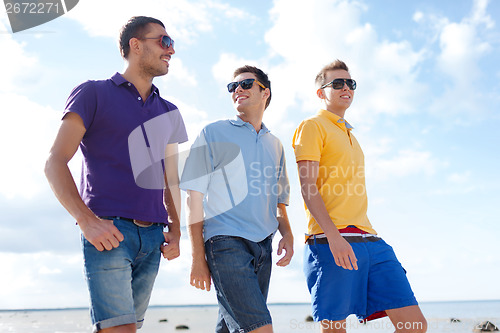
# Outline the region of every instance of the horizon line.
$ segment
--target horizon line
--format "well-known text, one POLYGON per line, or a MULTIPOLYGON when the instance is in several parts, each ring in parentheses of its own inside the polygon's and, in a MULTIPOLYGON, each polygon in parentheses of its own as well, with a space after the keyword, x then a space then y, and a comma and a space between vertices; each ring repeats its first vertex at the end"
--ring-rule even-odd
MULTIPOLYGON (((68 311, 89 310, 89 307, 61 307, 57 308, 27 308, 5 309, 0 309, 0 312, 24 312, 47 311, 68 311)), ((147 308, 176 308, 199 307, 216 307, 219 305, 216 303, 208 303, 206 304, 189 304, 157 305, 151 305, 147 308)), ((485 299, 479 300, 452 300, 430 301, 423 301, 418 304, 444 303, 448 303, 487 302, 500 302, 500 299, 485 299)), ((311 304, 307 302, 271 302, 266 305, 271 306, 284 306, 307 305, 311 304)))

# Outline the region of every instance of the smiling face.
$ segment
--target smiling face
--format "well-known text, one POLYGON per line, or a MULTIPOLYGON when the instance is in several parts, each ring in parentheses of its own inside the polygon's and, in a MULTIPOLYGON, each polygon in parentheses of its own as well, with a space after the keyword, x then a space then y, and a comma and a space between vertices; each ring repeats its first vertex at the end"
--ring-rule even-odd
MULTIPOLYGON (((250 89, 244 89, 240 86, 237 87, 235 91, 231 94, 234 107, 236 108, 240 115, 243 114, 249 114, 263 113, 265 109, 267 99, 269 96, 269 89, 262 89, 255 81, 250 89)), ((233 79, 233 82, 238 82, 247 79, 257 79, 257 77, 252 73, 245 72, 237 76, 233 79)))
MULTIPOLYGON (((349 89, 345 83, 342 89, 333 89, 330 85, 324 88, 316 90, 318 97, 322 99, 325 105, 325 109, 343 118, 346 110, 350 107, 354 96, 354 91, 349 89)), ((325 76, 326 80, 325 84, 335 79, 341 78, 342 79, 350 79, 351 77, 348 71, 340 69, 336 70, 332 70, 327 72, 325 76)))
POLYGON ((141 43, 141 50, 139 62, 140 69, 144 75, 152 77, 161 76, 168 73, 170 59, 175 52, 173 45, 172 45, 167 49, 162 48, 160 40, 160 37, 164 35, 168 35, 164 28, 158 24, 150 23, 148 26, 148 31, 143 38, 138 41, 141 43))

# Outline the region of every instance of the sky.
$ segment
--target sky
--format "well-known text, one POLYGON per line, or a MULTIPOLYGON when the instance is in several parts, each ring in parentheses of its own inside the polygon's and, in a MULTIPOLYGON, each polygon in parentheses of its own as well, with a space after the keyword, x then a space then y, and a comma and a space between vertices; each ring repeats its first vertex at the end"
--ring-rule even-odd
MULTIPOLYGON (((500 217, 499 141, 500 137, 500 1, 477 0, 411 1, 381 0, 285 0, 263 1, 183 0, 168 1, 152 0, 83 0, 67 14, 35 28, 13 34, 5 11, 0 12, 0 264, 0 309, 88 307, 88 294, 83 274, 79 227, 54 197, 42 170, 59 125, 66 99, 75 85, 90 79, 106 79, 126 68, 117 48, 118 29, 133 15, 147 15, 161 19, 175 42, 175 53, 170 63, 170 73, 154 80, 163 97, 177 105, 184 119, 190 140, 179 148, 185 152, 203 126, 218 119, 233 118, 235 114, 226 86, 235 68, 250 63, 268 72, 272 85, 273 99, 264 116, 264 123, 284 144, 292 195, 288 213, 295 238, 295 256, 287 268, 274 267, 268 302, 310 302, 302 270, 303 236, 307 228, 291 141, 293 132, 302 120, 315 114, 321 106, 315 92, 314 77, 324 65, 338 58, 346 62, 358 86, 346 117, 365 153, 369 218, 376 231, 395 249, 419 301, 489 300, 500 299, 500 217)), ((200 291, 189 285, 191 254, 183 214, 180 258, 162 262, 151 300, 153 305, 216 304, 215 291, 200 291)), ((81 157, 78 153, 69 164, 78 183, 81 157)))

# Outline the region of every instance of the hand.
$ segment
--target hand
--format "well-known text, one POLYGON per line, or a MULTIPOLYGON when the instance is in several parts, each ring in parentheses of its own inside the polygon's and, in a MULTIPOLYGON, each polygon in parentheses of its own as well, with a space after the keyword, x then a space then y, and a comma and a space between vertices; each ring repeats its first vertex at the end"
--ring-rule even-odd
POLYGON ((113 224, 113 220, 106 220, 95 217, 94 219, 91 219, 84 222, 82 221, 78 222, 84 236, 98 251, 111 250, 118 247, 120 242, 124 240, 124 236, 113 224))
POLYGON ((170 231, 168 232, 164 232, 165 243, 161 245, 161 251, 163 255, 164 258, 168 260, 172 260, 180 256, 180 233, 178 232, 170 231))
POLYGON ((357 270, 358 268, 357 263, 357 259, 351 246, 344 238, 340 236, 340 237, 336 238, 333 240, 329 238, 329 246, 335 261, 336 265, 337 265, 345 269, 352 270, 352 269, 357 270))
POLYGON ((293 246, 293 237, 290 232, 289 234, 285 234, 279 243, 278 248, 277 254, 280 255, 282 254, 283 250, 285 250, 285 254, 276 264, 277 266, 281 266, 282 267, 287 266, 290 262, 294 253, 293 246))
POLYGON ((207 290, 205 291, 210 291, 211 287, 211 275, 209 270, 208 265, 205 259, 200 260, 193 260, 190 277, 190 284, 198 289, 207 290))

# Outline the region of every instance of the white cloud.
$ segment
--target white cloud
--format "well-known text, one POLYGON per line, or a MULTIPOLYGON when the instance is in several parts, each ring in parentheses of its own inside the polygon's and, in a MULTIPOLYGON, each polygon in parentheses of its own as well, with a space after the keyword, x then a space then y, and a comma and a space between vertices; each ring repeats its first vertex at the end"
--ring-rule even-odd
POLYGON ((314 112, 318 105, 313 82, 318 71, 326 64, 338 58, 345 61, 350 68, 351 74, 358 82, 359 88, 356 92, 355 105, 356 113, 349 114, 349 119, 356 123, 371 123, 378 113, 399 114, 413 112, 418 109, 425 88, 416 78, 418 64, 424 59, 424 52, 414 51, 412 46, 407 40, 396 42, 380 40, 374 27, 368 22, 362 22, 362 15, 368 8, 361 3, 354 1, 315 1, 306 3, 301 0, 276 1, 271 13, 275 23, 265 36, 274 57, 284 58, 281 63, 270 70, 274 79, 283 90, 285 98, 279 100, 280 119, 286 119, 286 109, 299 103, 305 111, 314 112), (335 30, 331 25, 335 21, 335 30))
POLYGON ((480 72, 478 68, 477 60, 485 53, 491 49, 489 43, 483 41, 478 35, 477 27, 474 21, 464 21, 461 23, 451 23, 443 27, 440 38, 441 53, 438 59, 441 70, 454 79, 457 85, 463 84, 469 87, 471 79, 477 79, 480 72))
POLYGON ((232 76, 236 68, 246 65, 259 66, 256 60, 245 59, 231 53, 221 53, 218 62, 212 66, 212 74, 217 81, 222 84, 227 84, 232 78, 232 76))
MULTIPOLYGON (((44 163, 56 132, 60 114, 56 112, 49 106, 43 106, 33 101, 25 95, 26 91, 24 81, 28 81, 39 75, 43 70, 38 64, 38 58, 29 53, 26 48, 26 44, 17 42, 11 34, 0 34, 0 41, 7 52, 0 53, 0 71, 2 75, 0 82, 0 110, 2 110, 2 121, 0 125, 0 150, 2 158, 0 177, 0 196, 11 199, 15 197, 32 198, 47 189, 43 172, 44 163)), ((4 26, 0 21, 0 31, 4 26)))
POLYGON ((484 107, 484 98, 490 98, 481 91, 471 93, 470 87, 483 85, 482 81, 488 74, 481 70, 480 61, 493 50, 494 37, 488 34, 496 25, 487 10, 488 0, 474 0, 470 14, 458 22, 451 22, 448 18, 437 16, 433 14, 416 14, 419 18, 418 22, 425 28, 430 26, 432 34, 431 40, 438 40, 439 48, 436 58, 436 64, 437 70, 444 74, 450 83, 443 79, 439 83, 439 95, 430 107, 430 111, 436 115, 444 115, 448 117, 451 113, 469 113, 471 109, 479 110, 476 114, 477 119, 491 111, 484 107))
POLYGON ((45 252, 22 254, 0 253, 0 260, 3 266, 0 278, 0 284, 9 288, 0 288, 0 308, 4 309, 23 308, 38 308, 42 303, 44 307, 51 307, 55 308, 64 307, 88 306, 88 295, 83 277, 82 268, 83 263, 81 254, 57 254, 45 252))
MULTIPOLYGON (((110 0, 106 1, 94 0, 81 1, 71 12, 69 12, 66 16, 80 22, 91 35, 117 38, 121 27, 133 16, 143 15, 158 18, 165 24, 167 32, 176 40, 186 44, 193 43, 200 33, 212 31, 214 18, 240 19, 249 15, 243 11, 227 4, 223 4, 213 1, 200 0, 195 2, 187 0, 166 1, 152 0, 144 0, 139 2, 134 0, 110 0)), ((182 44, 177 43, 177 47, 182 44)))
POLYGON ((467 172, 460 173, 456 172, 449 175, 447 179, 450 183, 458 184, 462 184, 466 183, 470 181, 471 173, 470 171, 465 171, 467 172))
POLYGON ((47 189, 47 183, 43 174, 44 164, 59 124, 60 114, 49 107, 43 107, 34 102, 30 101, 27 97, 13 93, 0 93, 0 109, 8 111, 3 113, 0 128, 0 149, 2 157, 2 171, 0 175, 0 194, 7 198, 19 197, 24 198, 32 198, 47 189))
POLYGON ((162 81, 168 82, 172 80, 176 80, 176 84, 180 84, 190 89, 193 88, 197 88, 198 82, 195 74, 192 69, 189 69, 185 67, 181 59, 176 57, 173 57, 170 62, 169 71, 168 75, 162 77, 158 79, 162 81))
POLYGON ((214 1, 207 1, 205 6, 209 9, 214 9, 223 13, 222 17, 239 20, 244 20, 247 22, 254 22, 258 20, 255 16, 251 15, 245 11, 238 8, 233 7, 226 3, 221 3, 214 1))
POLYGON ((379 157, 370 162, 370 179, 377 179, 378 181, 395 177, 406 177, 416 175, 425 175, 429 176, 435 174, 441 166, 441 162, 436 159, 430 151, 422 151, 411 149, 403 149, 398 151, 397 155, 384 158, 384 156, 379 157))
MULTIPOLYGON (((25 80, 32 78, 33 72, 39 60, 25 51, 26 47, 26 43, 19 43, 15 41, 12 34, 4 33, 0 33, 0 43, 4 52, 0 52, 0 71, 1 75, 0 86, 0 92, 10 92, 20 90, 20 84, 25 80)), ((0 24, 0 31, 8 30, 1 19, 0 24)), ((10 110, 8 109, 2 109, 3 110, 10 110)))
POLYGON ((413 16, 413 20, 418 23, 419 22, 423 19, 424 15, 422 12, 418 11, 416 12, 415 12, 413 16))

